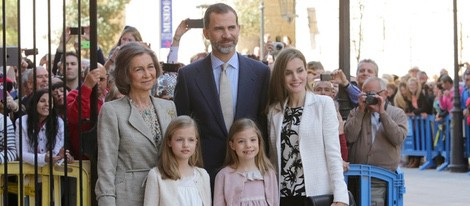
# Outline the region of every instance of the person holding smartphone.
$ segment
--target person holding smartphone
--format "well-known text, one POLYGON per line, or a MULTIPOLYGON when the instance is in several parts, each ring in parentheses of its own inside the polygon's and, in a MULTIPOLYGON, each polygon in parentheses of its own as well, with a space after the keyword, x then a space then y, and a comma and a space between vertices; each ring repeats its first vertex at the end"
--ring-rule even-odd
POLYGON ((167 59, 167 63, 177 63, 178 61, 178 52, 179 48, 180 40, 185 33, 190 29, 188 25, 189 20, 191 19, 187 18, 183 20, 182 20, 178 26, 175 32, 170 49, 167 59))
MULTIPOLYGON (((63 54, 65 53, 64 48, 67 43, 72 39, 72 35, 76 35, 82 38, 83 38, 82 43, 86 44, 87 41, 89 46, 90 32, 90 27, 88 26, 84 26, 86 27, 81 27, 81 29, 79 29, 75 27, 66 27, 65 32, 62 33, 59 44, 56 50, 56 52, 52 66, 52 71, 54 75, 58 75, 57 74, 59 68, 58 63, 59 63, 61 59, 63 54), (64 40, 64 35, 65 37, 65 43, 64 40)), ((97 56, 97 61, 101 64, 105 64, 105 58, 102 50, 98 45, 97 56)), ((76 51, 75 51, 78 55, 78 43, 73 44, 76 51)), ((86 49, 84 48, 82 47, 82 49, 86 49)))
POLYGON ((12 81, 10 78, 6 78, 6 83, 3 83, 3 77, 0 76, 0 113, 4 114, 8 116, 13 117, 13 115, 9 115, 11 111, 11 113, 18 112, 19 108, 18 104, 10 94, 10 93, 12 89, 12 81), (5 88, 7 90, 6 93, 6 104, 4 101, 4 92, 5 88))

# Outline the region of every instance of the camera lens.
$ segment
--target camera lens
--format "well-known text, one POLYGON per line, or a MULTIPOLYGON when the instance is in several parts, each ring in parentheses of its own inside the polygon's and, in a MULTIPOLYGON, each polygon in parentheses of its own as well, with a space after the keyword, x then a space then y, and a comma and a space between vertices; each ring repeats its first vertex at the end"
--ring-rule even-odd
POLYGON ((284 48, 284 44, 281 42, 274 42, 273 45, 275 50, 279 51, 283 49, 284 48))
POLYGON ((366 97, 365 101, 367 105, 373 105, 378 104, 378 99, 373 96, 375 95, 371 94, 368 94, 366 97))

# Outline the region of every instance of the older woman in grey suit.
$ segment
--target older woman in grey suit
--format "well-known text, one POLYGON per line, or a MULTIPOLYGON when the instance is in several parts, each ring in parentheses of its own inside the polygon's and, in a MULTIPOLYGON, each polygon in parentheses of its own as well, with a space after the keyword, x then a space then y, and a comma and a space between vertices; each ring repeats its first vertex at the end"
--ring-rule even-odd
POLYGON ((156 166, 158 150, 164 133, 169 123, 176 115, 176 111, 173 101, 158 99, 150 96, 150 91, 161 73, 159 63, 153 51, 137 43, 129 43, 121 48, 115 63, 115 69, 112 73, 115 79, 115 83, 120 93, 125 94, 123 98, 108 102, 103 105, 99 115, 98 126, 98 179, 95 190, 99 206, 138 206, 143 205, 144 195, 144 181, 150 169, 156 166))

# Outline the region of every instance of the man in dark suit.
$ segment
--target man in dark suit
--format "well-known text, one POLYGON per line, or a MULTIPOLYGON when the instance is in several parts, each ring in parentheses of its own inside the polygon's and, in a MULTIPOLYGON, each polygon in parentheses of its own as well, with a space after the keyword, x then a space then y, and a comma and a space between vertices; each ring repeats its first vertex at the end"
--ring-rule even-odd
POLYGON ((226 140, 231 123, 240 118, 249 118, 257 122, 261 129, 266 135, 266 117, 264 113, 267 102, 267 91, 269 80, 269 68, 260 62, 250 59, 239 54, 235 50, 238 39, 240 28, 235 10, 226 4, 219 3, 209 6, 204 15, 204 25, 203 32, 205 37, 211 41, 212 52, 205 58, 180 69, 177 80, 174 97, 178 115, 190 115, 197 121, 200 133, 204 165, 210 176, 212 187, 216 175, 223 165, 226 152, 226 140), (222 75, 226 75, 230 86, 229 92, 223 92, 219 94, 220 90, 227 91, 220 86, 228 84, 221 80, 222 75), (231 97, 230 112, 227 116, 225 103, 231 97), (227 69, 222 70, 225 64, 227 69), (227 93, 231 94, 225 99, 227 93))

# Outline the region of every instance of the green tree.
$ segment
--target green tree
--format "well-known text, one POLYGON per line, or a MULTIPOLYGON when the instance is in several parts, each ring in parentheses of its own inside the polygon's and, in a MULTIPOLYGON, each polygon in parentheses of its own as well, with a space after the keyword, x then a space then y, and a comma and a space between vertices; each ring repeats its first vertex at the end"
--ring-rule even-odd
POLYGON ((260 0, 237 0, 235 4, 236 9, 238 14, 239 22, 239 23, 242 27, 241 31, 240 32, 240 36, 248 36, 259 35, 260 29, 260 12, 259 8, 260 0))
MULTIPOLYGON (((5 27, 6 29, 6 45, 9 46, 17 45, 18 43, 18 36, 17 29, 18 31, 17 14, 17 1, 15 0, 6 0, 5 3, 6 17, 5 15, 6 21, 5 27)), ((4 44, 3 43, 3 29, 0 29, 0 45, 4 44)), ((3 17, 4 14, 2 13, 4 4, 0 4, 0 17, 3 17)), ((0 28, 3 28, 3 21, 0 21, 0 28)))
POLYGON ((241 27, 240 34, 240 40, 237 47, 240 51, 246 49, 250 51, 255 47, 259 45, 260 29, 260 0, 235 0, 234 5, 238 15, 239 23, 241 27))
MULTIPOLYGON (((109 52, 112 47, 116 44, 116 40, 120 34, 124 26, 124 21, 123 23, 124 16, 123 14, 125 6, 131 1, 129 0, 97 0, 98 18, 97 16, 98 34, 98 41, 99 45, 105 53, 105 56, 109 52)), ((66 9, 66 26, 76 27, 78 24, 78 1, 72 0, 67 3, 66 9)), ((89 1, 81 1, 81 25, 85 26, 89 25, 89 1)))

